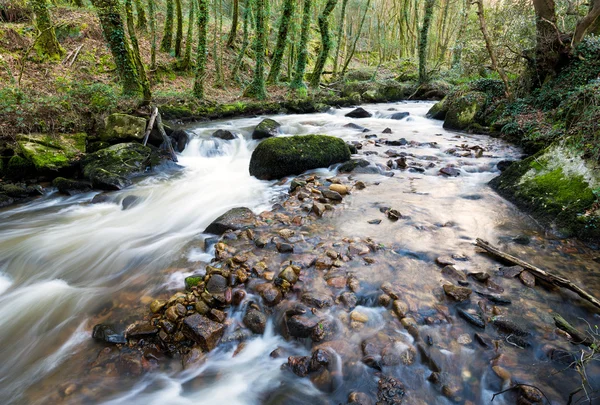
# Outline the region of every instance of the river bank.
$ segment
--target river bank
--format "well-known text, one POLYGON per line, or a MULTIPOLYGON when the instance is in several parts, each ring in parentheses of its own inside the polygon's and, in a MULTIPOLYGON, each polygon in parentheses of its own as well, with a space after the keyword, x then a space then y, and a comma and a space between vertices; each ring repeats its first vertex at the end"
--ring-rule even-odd
MULTIPOLYGON (((314 401, 368 403, 383 398, 390 403, 443 403, 449 396, 461 402, 482 403, 511 382, 530 382, 558 402, 579 382, 573 369, 562 372, 560 390, 547 367, 557 370, 565 367, 551 358, 549 348, 570 351, 567 341, 554 327, 550 314, 558 311, 574 323, 580 317, 593 324, 598 322, 587 306, 569 294, 541 286, 527 287, 520 280, 501 276, 496 262, 477 252, 471 243, 479 236, 543 267, 559 272, 597 291, 595 252, 571 240, 554 240, 526 216, 487 188, 485 183, 498 174, 497 163, 519 157, 521 152, 493 138, 445 131, 438 122, 423 118, 431 104, 406 103, 363 107, 374 117, 361 119, 344 118, 350 109, 303 116, 277 116, 284 135, 327 133, 354 145, 368 165, 348 174, 321 170, 298 179, 299 186, 290 196, 291 179, 284 183, 258 181, 248 175, 252 130, 264 117, 195 124, 189 146, 179 156, 183 170, 138 180, 135 187, 117 192, 104 204, 88 205, 94 194, 54 198, 5 212, 2 236, 0 247, 10 285, 0 301, 24 303, 4 326, 7 353, 24 345, 53 355, 47 364, 11 357, 6 366, 14 370, 3 394, 10 397, 21 388, 29 403, 41 403, 48 398, 64 403, 143 400, 151 404, 167 400, 210 402, 225 399, 233 403, 305 403, 314 401), (149 307, 156 300, 166 300, 184 289, 184 278, 200 273, 218 274, 212 268, 245 273, 227 282, 232 299, 246 293, 240 304, 218 309, 225 315, 226 335, 246 340, 224 339, 219 348, 197 358, 202 364, 182 371, 184 354, 164 357, 163 349, 149 350, 154 338, 132 339, 120 351, 89 339, 94 324, 110 324, 119 335, 132 323, 153 320, 149 307), (251 208, 256 215, 252 238, 247 231, 230 232, 218 241, 202 232, 219 214, 239 205, 251 208), (498 316, 512 319, 527 330, 526 349, 515 347, 513 337, 491 320, 498 316), (284 363, 303 376, 303 365, 316 349, 334 349, 335 357, 323 357, 317 371, 309 366, 307 378, 279 368, 284 363), (265 334, 253 334, 244 319, 251 309, 263 314, 265 334), (463 281, 472 292, 466 301, 457 302, 443 289, 444 284, 460 287, 463 281), (350 192, 339 201, 326 199, 323 190, 341 182, 350 192), (459 308, 491 322, 480 329, 459 316, 459 308), (230 142, 210 137, 217 130, 237 130, 242 136, 230 142), (14 329, 24 317, 41 317, 30 330, 14 329), (498 348, 483 348, 474 333, 497 342, 498 348), (40 370, 42 379, 32 384, 30 367, 40 370), (269 307, 267 290, 282 302, 269 307), (499 305, 489 296, 501 296, 513 303, 499 305), (411 114, 402 120, 392 120, 391 115, 405 111, 411 114), (137 203, 124 208, 124 199, 136 195, 137 203), (319 218, 319 204, 330 205, 319 218), (42 313, 31 307, 29 299, 36 301, 42 313), (292 335, 287 334, 291 321, 296 327, 292 335), (51 218, 61 225, 43 225, 51 218), (268 356, 279 347, 280 357, 268 356), (11 251, 18 239, 20 250, 11 251)), ((198 300, 192 287, 183 301, 198 300)))

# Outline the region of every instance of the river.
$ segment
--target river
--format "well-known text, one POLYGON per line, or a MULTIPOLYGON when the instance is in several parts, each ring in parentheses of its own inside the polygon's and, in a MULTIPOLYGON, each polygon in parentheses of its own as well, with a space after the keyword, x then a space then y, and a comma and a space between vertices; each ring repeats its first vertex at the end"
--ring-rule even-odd
MULTIPOLYGON (((344 403, 350 392, 371 389, 378 382, 366 365, 353 374, 338 370, 338 382, 326 390, 307 378, 300 378, 281 368, 287 359, 268 356, 276 347, 296 355, 310 355, 310 343, 283 339, 271 318, 265 334, 248 340, 238 354, 235 347, 222 347, 210 353, 203 365, 182 371, 180 361, 164 359, 159 369, 140 375, 88 372, 104 346, 90 339, 93 324, 117 319, 124 325, 146 314, 153 297, 182 289, 184 278, 202 268, 214 255, 202 231, 219 215, 234 207, 245 206, 260 214, 284 198, 290 184, 260 181, 247 174, 250 156, 257 143, 249 136, 262 117, 195 124, 186 128, 193 137, 179 159, 179 167, 165 166, 156 175, 137 179, 133 187, 111 194, 108 203, 90 204, 95 192, 67 198, 51 192, 35 201, 0 210, 0 404, 89 403, 134 404, 233 404, 344 403), (209 138, 216 129, 230 129, 241 136, 232 142, 209 138), (132 205, 122 200, 135 195, 132 205)), ((556 311, 578 325, 600 325, 599 315, 572 294, 545 286, 524 287, 518 279, 492 278, 500 291, 514 302, 502 311, 521 317, 533 332, 530 348, 521 349, 500 337, 502 350, 489 350, 472 340, 476 330, 456 316, 456 306, 447 302, 441 289, 443 279, 435 258, 454 255, 459 271, 495 273, 501 265, 474 249, 474 238, 483 238, 534 264, 560 274, 596 293, 600 291, 599 253, 574 240, 562 239, 545 232, 534 220, 494 193, 486 183, 498 174, 497 162, 520 158, 520 150, 488 136, 460 134, 444 130, 441 122, 424 118, 432 103, 406 103, 365 105, 374 117, 357 120, 344 117, 351 109, 334 109, 322 114, 275 116, 284 135, 327 134, 362 143, 361 157, 384 167, 394 152, 405 152, 412 169, 352 174, 353 181, 362 180, 370 186, 345 198, 342 206, 323 220, 324 226, 347 238, 371 238, 386 249, 378 266, 351 269, 362 284, 379 285, 390 280, 401 286, 422 332, 436 346, 442 368, 461 393, 453 399, 460 403, 489 403, 494 393, 508 387, 491 367, 502 367, 517 381, 538 386, 554 404, 563 403, 581 381, 575 370, 547 359, 548 346, 574 350, 554 328, 551 314, 556 311), (406 139, 404 146, 382 146, 364 137, 373 134, 393 140, 406 139), (401 221, 389 221, 381 212, 386 206, 402 213, 401 221), (440 175, 439 169, 453 165, 460 175, 453 177, 440 175), (410 111, 410 116, 400 121, 389 118, 395 111, 410 111), (343 125, 353 122, 369 129, 366 133, 343 125), (387 127, 393 134, 381 135, 387 127), (382 219, 378 225, 368 221, 382 219)), ((406 365, 395 365, 384 370, 404 383, 408 404, 453 403, 426 378, 431 374, 422 360, 406 365)), ((399 323, 392 325, 384 309, 365 297, 357 307, 370 318, 362 330, 345 330, 345 338, 357 344, 378 332, 393 335, 408 346, 417 344, 399 323)), ((600 383, 598 365, 591 364, 588 376, 595 387, 600 383)), ((315 171, 324 178, 338 174, 334 168, 315 171)), ((510 396, 499 396, 493 403, 510 404, 510 396)), ((488 324, 488 333, 498 339, 488 324)))

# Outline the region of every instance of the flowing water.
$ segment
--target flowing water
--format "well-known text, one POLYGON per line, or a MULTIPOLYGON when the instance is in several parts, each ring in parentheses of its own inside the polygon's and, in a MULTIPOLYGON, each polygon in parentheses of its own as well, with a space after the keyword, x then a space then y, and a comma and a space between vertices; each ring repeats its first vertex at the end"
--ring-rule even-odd
MULTIPOLYGON (((225 346, 210 353, 203 365, 183 371, 178 360, 162 359, 160 369, 142 375, 92 374, 88 371, 98 356, 111 354, 91 338, 92 325, 109 320, 125 325, 145 315, 152 297, 181 289, 186 276, 202 270, 213 254, 202 231, 212 220, 232 207, 246 206, 258 213, 268 209, 286 193, 288 185, 257 180, 248 174, 249 159, 256 144, 249 136, 261 117, 199 124, 186 129, 194 136, 180 157, 180 167, 165 167, 153 177, 140 178, 132 188, 111 194, 108 203, 90 204, 95 193, 66 197, 51 193, 33 202, 0 210, 0 404, 56 403, 171 404, 345 403, 348 393, 372 386, 373 374, 345 375, 341 367, 334 387, 320 391, 309 379, 297 377, 281 368, 286 359, 268 356, 278 346, 289 354, 310 355, 310 346, 302 342, 285 340, 271 323, 263 336, 251 338, 238 354, 235 347, 225 346), (229 129, 240 135, 232 142, 209 138, 216 129, 229 129)), ((444 371, 457 377, 462 388, 461 401, 489 403, 493 393, 507 387, 491 370, 491 365, 499 365, 511 372, 514 380, 539 386, 553 403, 564 403, 579 381, 576 371, 552 362, 543 354, 547 343, 572 350, 554 330, 551 312, 557 311, 578 325, 600 325, 600 317, 572 294, 545 287, 526 288, 516 279, 496 280, 500 289, 514 301, 508 310, 525 318, 536 332, 532 348, 522 349, 506 343, 500 357, 472 342, 475 330, 459 319, 440 291, 443 279, 434 261, 439 256, 462 255, 468 260, 456 262, 458 270, 493 273, 500 265, 475 251, 473 240, 483 238, 541 267, 563 275, 596 293, 600 292, 598 253, 576 242, 547 235, 533 220, 494 193, 485 183, 500 173, 495 166, 501 160, 519 158, 520 150, 486 136, 459 134, 444 130, 440 122, 424 118, 431 103, 400 103, 365 106, 374 117, 355 121, 344 116, 350 109, 334 109, 322 114, 273 117, 282 123, 283 136, 322 133, 365 144, 359 153, 375 165, 386 166, 388 150, 406 153, 411 170, 352 175, 370 184, 368 189, 345 198, 343 207, 322 221, 342 236, 370 238, 386 247, 387 266, 353 270, 361 282, 375 284, 393 280, 407 291, 405 299, 425 326, 423 330, 438 346, 444 371), (365 140, 366 133, 395 140, 406 138, 406 146, 383 146, 365 140), (380 211, 384 206, 398 209, 404 218, 397 222, 387 221, 380 211), (439 176, 439 169, 452 164, 461 172, 459 177, 439 176), (406 120, 392 120, 393 109, 412 113, 406 120), (371 130, 367 133, 343 126, 351 121, 371 130), (441 312, 452 320, 438 323, 441 312), (385 127, 392 129, 392 135, 381 135, 385 127), (384 217, 378 226, 367 221, 384 217)), ((389 371, 403 382, 411 398, 430 404, 451 402, 426 380, 430 373, 418 362, 410 366, 396 366, 389 371)), ((382 309, 365 298, 359 308, 370 316, 365 328, 349 339, 356 342, 380 330, 400 335, 407 345, 415 343, 399 324, 391 327, 382 309)), ((592 365, 590 380, 599 386, 598 368, 592 365)), ((334 168, 317 172, 325 177, 336 174, 334 168)), ((241 317, 239 312, 229 311, 230 318, 241 317)), ((511 403, 499 396, 493 403, 511 403)))

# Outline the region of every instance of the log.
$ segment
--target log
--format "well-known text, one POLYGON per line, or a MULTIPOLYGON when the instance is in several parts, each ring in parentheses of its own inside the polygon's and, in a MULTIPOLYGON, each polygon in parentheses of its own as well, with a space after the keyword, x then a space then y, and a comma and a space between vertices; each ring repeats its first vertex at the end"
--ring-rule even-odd
POLYGON ((174 150, 170 139, 166 133, 163 126, 160 112, 157 112, 156 119, 157 126, 165 144, 167 149, 170 153, 171 159, 173 162, 177 162, 178 160, 174 150))
POLYGON ((591 294, 573 283, 569 280, 563 277, 557 276, 530 264, 518 258, 503 252, 490 244, 488 242, 478 238, 476 241, 476 245, 491 254, 515 265, 519 265, 533 274, 537 278, 560 287, 568 289, 574 292, 595 306, 600 310, 600 300, 599 300, 591 294))
POLYGON ((573 339, 573 343, 578 344, 582 344, 589 347, 594 343, 593 339, 587 336, 576 329, 571 325, 559 314, 554 314, 553 317, 556 326, 560 329, 568 333, 573 339))
POLYGON ((143 140, 143 145, 146 146, 150 135, 154 125, 155 120, 158 114, 158 109, 157 107, 153 107, 153 109, 143 140))

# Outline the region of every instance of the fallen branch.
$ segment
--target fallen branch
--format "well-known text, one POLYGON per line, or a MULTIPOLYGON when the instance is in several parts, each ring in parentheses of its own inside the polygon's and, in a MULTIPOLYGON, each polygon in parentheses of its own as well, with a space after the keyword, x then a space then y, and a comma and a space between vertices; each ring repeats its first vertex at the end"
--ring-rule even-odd
POLYGON ((513 264, 520 266, 532 273, 535 277, 547 282, 570 290, 574 292, 584 299, 588 301, 598 308, 600 309, 600 300, 567 279, 547 272, 524 261, 501 251, 484 240, 478 238, 476 241, 476 245, 491 254, 513 264))
POLYGON ((493 402, 496 397, 512 390, 523 387, 528 387, 533 388, 539 391, 547 401, 551 404, 550 400, 547 397, 544 392, 537 387, 532 385, 526 384, 517 384, 504 390, 496 393, 492 396, 491 402, 493 402))
POLYGON ((81 44, 77 49, 75 52, 75 53, 69 64, 69 67, 73 67, 72 66, 76 60, 80 52, 84 45, 85 44, 81 44))
POLYGON ((155 120, 158 114, 158 108, 153 106, 153 110, 143 139, 143 145, 146 146, 150 135, 154 125, 155 120))
POLYGON ((165 145, 170 154, 172 162, 177 162, 178 160, 176 155, 173 149, 172 144, 170 139, 167 135, 164 129, 164 127, 162 121, 161 115, 157 110, 156 120, 157 126, 162 137, 165 145))
POLYGON ((571 325, 559 314, 554 314, 553 317, 556 326, 560 329, 568 333, 573 339, 573 343, 577 344, 581 344, 589 347, 595 342, 590 338, 583 333, 580 332, 571 325))

